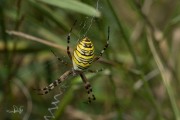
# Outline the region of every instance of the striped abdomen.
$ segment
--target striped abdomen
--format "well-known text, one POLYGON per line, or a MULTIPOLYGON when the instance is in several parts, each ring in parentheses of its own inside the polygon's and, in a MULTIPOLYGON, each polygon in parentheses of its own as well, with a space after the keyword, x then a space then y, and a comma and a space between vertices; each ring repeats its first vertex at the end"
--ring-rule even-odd
POLYGON ((77 45, 73 53, 72 62, 73 60, 73 67, 76 71, 77 70, 81 71, 87 69, 91 64, 94 58, 94 47, 92 43, 89 38, 86 37, 82 39, 77 45))

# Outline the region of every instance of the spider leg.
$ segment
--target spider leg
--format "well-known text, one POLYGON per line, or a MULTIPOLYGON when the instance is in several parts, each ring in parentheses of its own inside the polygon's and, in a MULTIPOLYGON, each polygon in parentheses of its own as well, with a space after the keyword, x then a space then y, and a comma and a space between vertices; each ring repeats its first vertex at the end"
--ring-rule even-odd
POLYGON ((103 69, 103 68, 96 70, 94 70, 88 69, 87 72, 94 73, 100 72, 104 70, 103 69))
POLYGON ((94 101, 96 99, 94 94, 93 94, 91 85, 90 84, 87 80, 87 79, 83 73, 80 73, 80 75, 84 83, 86 91, 87 91, 88 95, 88 103, 91 103, 93 99, 94 101))
POLYGON ((50 84, 49 85, 49 86, 43 88, 35 89, 33 90, 37 90, 39 95, 43 95, 48 93, 52 90, 58 85, 63 82, 63 81, 67 79, 67 77, 73 73, 72 70, 69 70, 65 72, 65 73, 52 83, 50 84))
POLYGON ((51 50, 51 51, 58 60, 62 63, 67 66, 72 66, 66 62, 55 54, 54 51, 51 50))
POLYGON ((75 25, 77 21, 78 20, 76 20, 71 28, 69 33, 67 37, 67 53, 70 59, 71 60, 72 60, 72 56, 71 56, 69 44, 70 42, 70 38, 72 30, 75 25))
POLYGON ((107 39, 106 44, 103 49, 103 51, 102 49, 99 55, 100 56, 95 57, 93 61, 94 62, 100 59, 102 56, 104 52, 108 47, 109 45, 109 41, 110 31, 110 27, 108 25, 108 35, 107 39))

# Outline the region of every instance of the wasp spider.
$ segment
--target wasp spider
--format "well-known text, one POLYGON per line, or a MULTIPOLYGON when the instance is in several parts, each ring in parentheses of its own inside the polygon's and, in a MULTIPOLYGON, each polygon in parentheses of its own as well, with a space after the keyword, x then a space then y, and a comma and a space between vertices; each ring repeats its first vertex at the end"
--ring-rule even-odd
MULTIPOLYGON (((67 37, 67 53, 72 62, 72 69, 71 69, 67 71, 61 76, 56 80, 48 86, 41 89, 35 89, 38 90, 40 95, 43 95, 48 93, 58 85, 68 78, 68 76, 73 75, 80 75, 81 78, 84 83, 86 91, 87 91, 88 95, 88 102, 91 103, 91 100, 95 100, 95 97, 93 93, 92 92, 92 88, 85 75, 84 74, 85 71, 92 72, 98 72, 96 71, 90 70, 88 69, 92 63, 96 61, 102 56, 104 52, 107 48, 109 44, 109 41, 110 27, 108 27, 108 35, 107 39, 106 44, 103 49, 98 56, 95 57, 94 54, 94 46, 90 39, 88 37, 84 37, 81 41, 79 41, 73 52, 73 55, 71 56, 69 44, 70 42, 70 37, 72 30, 73 27, 72 27, 67 37)), ((55 56, 56 56, 58 60, 66 64, 63 60, 55 55, 53 51, 52 51, 55 56)), ((73 26, 74 26, 76 22, 75 22, 73 26)))

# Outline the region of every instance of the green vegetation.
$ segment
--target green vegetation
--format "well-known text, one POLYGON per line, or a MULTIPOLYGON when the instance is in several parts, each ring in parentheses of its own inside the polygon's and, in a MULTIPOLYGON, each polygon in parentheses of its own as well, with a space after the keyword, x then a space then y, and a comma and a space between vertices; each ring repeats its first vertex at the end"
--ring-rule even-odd
POLYGON ((49 120, 140 120, 180 120, 180 113, 179 108, 180 104, 180 73, 180 53, 180 2, 177 0, 158 0, 154 1, 148 0, 55 0, 0 0, 0 82, 0 114, 2 120, 41 120, 49 117, 49 120), (96 99, 91 104, 87 104, 87 94, 80 76, 70 76, 65 82, 58 86, 46 95, 38 95, 34 88, 41 88, 46 86, 58 78, 66 71, 73 67, 67 66, 59 62, 50 50, 52 50, 62 59, 71 64, 67 54, 66 55, 67 36, 75 20, 78 20, 72 31, 70 45, 72 51, 79 39, 86 35, 91 39, 94 44, 97 56, 106 43, 108 26, 110 26, 110 43, 102 58, 97 62, 93 64, 91 68, 95 70, 103 68, 103 71, 98 73, 85 73, 92 86, 96 99), (49 111, 52 111, 52 115, 49 111))

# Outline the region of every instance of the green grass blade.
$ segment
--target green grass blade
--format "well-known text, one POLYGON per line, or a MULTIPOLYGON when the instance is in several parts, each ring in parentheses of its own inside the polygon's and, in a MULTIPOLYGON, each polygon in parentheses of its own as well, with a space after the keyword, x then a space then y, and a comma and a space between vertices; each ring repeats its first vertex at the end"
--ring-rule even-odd
POLYGON ((78 1, 74 0, 40 0, 38 1, 43 2, 47 4, 61 8, 68 10, 69 10, 83 14, 90 16, 100 17, 100 15, 101 15, 99 11, 98 11, 94 8, 88 5, 78 1))

